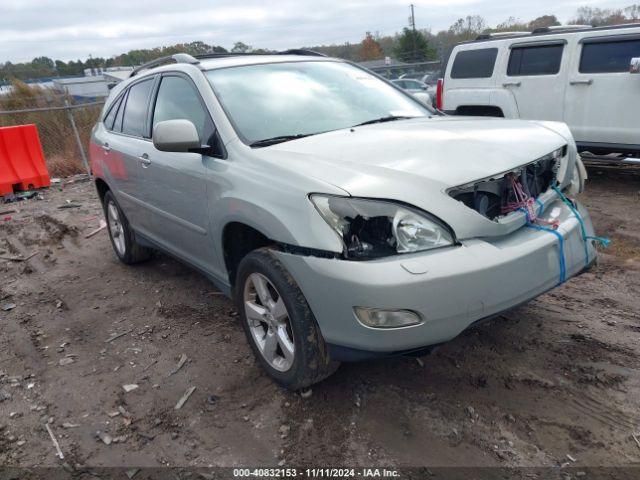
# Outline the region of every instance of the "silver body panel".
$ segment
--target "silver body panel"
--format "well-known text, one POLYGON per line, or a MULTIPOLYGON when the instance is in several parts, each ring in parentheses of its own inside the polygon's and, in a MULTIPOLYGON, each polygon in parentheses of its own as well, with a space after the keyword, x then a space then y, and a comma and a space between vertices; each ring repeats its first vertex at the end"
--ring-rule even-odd
MULTIPOLYGON (((372 351, 397 351, 438 343, 452 338, 474 321, 530 299, 558 284, 558 246, 554 235, 525 228, 525 216, 519 211, 493 222, 447 195, 447 188, 519 167, 568 144, 568 153, 561 161, 558 177, 562 188, 570 183, 578 153, 568 128, 562 123, 439 117, 403 121, 345 129, 254 150, 241 142, 200 68, 185 63, 154 68, 138 77, 178 72, 189 76, 201 95, 227 152, 224 159, 199 154, 159 152, 149 139, 138 139, 107 131, 100 121, 92 134, 92 165, 95 176, 107 182, 135 230, 145 239, 206 273, 226 293, 231 289, 222 248, 223 229, 233 221, 252 227, 274 242, 340 256, 344 245, 307 198, 312 193, 356 196, 400 201, 430 212, 451 226, 461 244, 457 246, 421 253, 360 262, 285 253, 277 254, 304 292, 326 340, 332 344, 372 351), (353 306, 415 309, 426 319, 420 326, 384 331, 364 327, 353 317, 353 306), (427 273, 410 273, 412 262, 420 268, 427 273), (108 143, 111 151, 106 153, 101 147, 108 143)), ((592 246, 586 259, 578 223, 552 190, 541 196, 547 215, 555 215, 562 223, 568 276, 577 274, 596 255, 592 246)), ((312 57, 238 57, 202 62, 202 69, 272 61, 335 61, 312 57)), ((128 83, 123 81, 112 93, 104 111, 128 83)), ((593 231, 587 212, 583 210, 587 232, 593 231)))
MULTIPOLYGON (((558 241, 553 234, 523 228, 499 240, 475 239, 463 241, 461 246, 434 251, 363 262, 349 262, 279 253, 280 259, 298 282, 321 326, 323 335, 329 344, 376 352, 395 352, 443 343, 455 337, 477 320, 492 316, 523 303, 559 285, 559 256, 558 241), (425 322, 421 325, 384 330, 365 327, 356 320, 352 307, 363 305, 373 308, 389 308, 408 309, 419 313, 425 322)), ((579 224, 567 207, 557 201, 548 207, 562 222, 558 231, 564 238, 564 251, 568 278, 577 274, 595 259, 595 249, 589 245, 586 258, 579 224)), ((580 206, 589 235, 593 233, 588 213, 580 206)))

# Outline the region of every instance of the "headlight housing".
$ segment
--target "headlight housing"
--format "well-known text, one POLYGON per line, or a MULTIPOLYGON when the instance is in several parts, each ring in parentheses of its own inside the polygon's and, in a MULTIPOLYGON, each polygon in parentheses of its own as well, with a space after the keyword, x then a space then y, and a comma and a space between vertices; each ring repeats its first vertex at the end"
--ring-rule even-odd
POLYGON ((346 258, 367 259, 421 251, 450 246, 455 243, 451 230, 439 220, 425 212, 388 201, 375 200, 314 194, 309 197, 323 218, 338 235, 343 243, 346 258))

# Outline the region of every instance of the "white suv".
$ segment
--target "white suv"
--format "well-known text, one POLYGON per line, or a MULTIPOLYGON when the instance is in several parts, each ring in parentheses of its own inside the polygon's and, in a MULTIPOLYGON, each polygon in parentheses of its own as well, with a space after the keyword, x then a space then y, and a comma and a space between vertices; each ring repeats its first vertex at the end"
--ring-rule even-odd
POLYGON ((640 75, 636 75, 640 61, 640 24, 596 28, 581 26, 547 27, 531 32, 515 32, 480 36, 474 41, 457 45, 453 50, 445 69, 444 81, 440 83, 438 108, 448 113, 465 115, 501 116, 509 118, 562 121, 568 124, 580 150, 598 154, 619 153, 639 155, 640 151, 640 75))

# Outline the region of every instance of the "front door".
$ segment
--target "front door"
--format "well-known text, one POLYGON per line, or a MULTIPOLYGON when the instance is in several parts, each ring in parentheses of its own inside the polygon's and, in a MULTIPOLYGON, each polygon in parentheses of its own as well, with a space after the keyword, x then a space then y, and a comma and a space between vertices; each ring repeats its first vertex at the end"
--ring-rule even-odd
MULTIPOLYGON (((208 182, 213 180, 216 158, 198 153, 183 153, 161 152, 150 142, 140 161, 140 186, 142 198, 146 206, 148 217, 146 221, 148 233, 156 242, 198 267, 214 272, 216 255, 209 231, 208 182)), ((211 144, 215 131, 214 125, 194 85, 188 77, 177 73, 163 75, 158 87, 156 99, 153 105, 152 126, 164 120, 189 119, 197 128, 202 144, 211 144)))
POLYGON ((617 35, 619 36, 584 37, 578 45, 579 55, 575 55, 570 74, 565 101, 565 121, 570 127, 577 142, 634 145, 640 145, 640 75, 629 73, 630 62, 632 57, 640 57, 640 35, 617 35))

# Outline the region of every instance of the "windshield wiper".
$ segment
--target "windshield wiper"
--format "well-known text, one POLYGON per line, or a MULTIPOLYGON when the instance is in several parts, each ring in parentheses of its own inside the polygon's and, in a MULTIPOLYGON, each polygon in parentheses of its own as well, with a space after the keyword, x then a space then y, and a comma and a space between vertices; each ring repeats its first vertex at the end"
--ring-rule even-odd
POLYGON ((373 124, 379 123, 383 123, 393 121, 407 119, 420 118, 416 116, 402 116, 391 115, 382 117, 375 119, 369 120, 352 126, 355 127, 373 124))
POLYGON ((249 147, 263 147, 275 144, 306 137, 310 136, 315 134, 296 134, 292 135, 287 135, 277 136, 270 138, 258 140, 251 143, 249 147))

